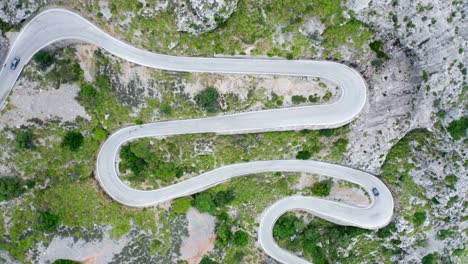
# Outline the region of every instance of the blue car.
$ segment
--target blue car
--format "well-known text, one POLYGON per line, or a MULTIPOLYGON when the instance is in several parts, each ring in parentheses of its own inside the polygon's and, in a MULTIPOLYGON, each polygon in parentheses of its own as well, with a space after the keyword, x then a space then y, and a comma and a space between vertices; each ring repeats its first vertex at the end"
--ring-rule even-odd
POLYGON ((373 191, 374 196, 379 196, 379 190, 378 192, 377 188, 373 187, 375 188, 372 188, 372 193, 373 191))
POLYGON ((10 70, 15 70, 18 65, 20 61, 20 58, 19 57, 15 57, 11 63, 10 68, 12 69, 10 70))

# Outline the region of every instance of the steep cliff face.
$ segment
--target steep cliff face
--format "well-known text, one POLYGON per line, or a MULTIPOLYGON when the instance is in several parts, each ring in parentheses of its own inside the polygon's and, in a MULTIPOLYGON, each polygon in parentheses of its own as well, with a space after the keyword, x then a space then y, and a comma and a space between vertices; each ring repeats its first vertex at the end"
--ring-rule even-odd
POLYGON ((466 215, 463 194, 467 192, 466 161, 466 126, 460 125, 460 137, 455 136, 449 127, 452 121, 466 119, 467 89, 467 69, 468 32, 466 14, 468 3, 461 1, 424 1, 349 1, 350 8, 354 9, 358 18, 372 26, 381 39, 389 58, 381 67, 357 66, 364 73, 369 85, 369 103, 366 110, 351 126, 348 162, 381 175, 395 194, 396 206, 394 223, 398 234, 399 248, 405 253, 392 256, 392 261, 403 262, 420 261, 425 256, 460 262, 462 257, 456 251, 468 240, 462 230, 467 229, 463 219, 466 215), (424 215, 424 221, 420 224, 426 231, 417 232, 418 226, 413 222, 417 214, 424 215))
MULTIPOLYGON (((466 12, 467 4, 460 1, 447 2, 443 1, 373 1, 369 3, 365 1, 350 1, 350 8, 355 9, 357 18, 371 25, 380 36, 385 44, 385 51, 391 59, 384 62, 382 67, 376 71, 370 67, 363 70, 368 80, 370 91, 369 106, 353 126, 350 145, 350 161, 377 173, 390 147, 408 131, 415 128, 424 127, 448 139, 449 135, 444 129, 451 121, 464 115, 463 101, 466 100, 466 83, 467 41, 466 12)), ((462 144, 454 144, 453 147, 461 154, 462 144)))

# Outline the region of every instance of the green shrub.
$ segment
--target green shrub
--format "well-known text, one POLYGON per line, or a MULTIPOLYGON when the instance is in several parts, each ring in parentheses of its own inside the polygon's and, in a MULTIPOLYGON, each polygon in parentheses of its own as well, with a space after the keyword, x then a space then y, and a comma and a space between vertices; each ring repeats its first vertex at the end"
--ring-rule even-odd
POLYGON ((76 151, 83 145, 84 141, 84 137, 80 132, 76 131, 69 131, 67 132, 66 132, 63 138, 61 143, 61 147, 66 148, 72 151, 76 151))
POLYGON ((277 221, 274 226, 273 230, 273 234, 275 238, 288 238, 295 234, 296 230, 296 222, 300 221, 301 220, 292 215, 282 215, 277 221))
POLYGON ((314 184, 312 187, 312 193, 317 196, 324 197, 329 195, 333 184, 334 183, 330 180, 324 180, 314 184))
POLYGON ((180 198, 173 201, 172 206, 172 212, 177 215, 181 214, 185 214, 191 206, 191 202, 189 198, 185 197, 181 198, 180 198))
POLYGON ((97 93, 93 86, 91 84, 87 84, 82 85, 79 94, 82 97, 87 98, 85 99, 93 98, 95 97, 97 93))
POLYGON ((95 83, 98 89, 103 90, 110 90, 110 83, 109 78, 105 75, 100 74, 96 79, 95 83))
POLYGON ((438 262, 438 253, 432 253, 427 255, 422 258, 422 262, 420 263, 425 264, 437 264, 438 262))
POLYGON ((233 240, 235 245, 239 247, 243 247, 247 245, 249 237, 247 233, 241 230, 239 230, 234 234, 234 238, 233 240))
MULTIPOLYGON (((147 168, 148 166, 147 162, 142 158, 138 157, 132 150, 130 145, 126 145, 121 148, 120 155, 121 160, 120 165, 121 170, 128 169, 129 169, 137 176, 147 168)), ((140 178, 135 178, 138 179, 140 178)))
POLYGON ((468 117, 463 117, 461 118, 453 121, 449 123, 449 125, 447 128, 448 131, 453 139, 456 140, 463 138, 465 138, 467 134, 468 124, 468 117))
POLYGON ((328 102, 331 98, 332 97, 332 93, 329 91, 328 90, 324 96, 323 95, 323 100, 324 102, 328 102))
POLYGON ((171 105, 169 103, 163 102, 162 104, 161 102, 159 109, 162 114, 166 115, 166 116, 171 114, 172 110, 171 105))
POLYGON ((46 68, 53 64, 55 59, 53 55, 45 51, 41 50, 35 54, 33 58, 34 58, 35 62, 38 63, 41 68, 46 68))
POLYGON ((315 95, 310 95, 308 98, 309 102, 314 103, 315 103, 319 102, 320 98, 319 96, 315 95))
POLYGON ((138 125, 143 125, 144 123, 144 121, 143 120, 138 118, 138 119, 135 120, 135 124, 138 125))
POLYGON ((101 128, 96 128, 94 131, 94 132, 93 136, 95 140, 100 141, 101 141, 105 140, 108 134, 108 133, 105 129, 101 128))
POLYGON ((12 198, 16 197, 22 194, 24 190, 23 190, 21 181, 17 178, 11 177, 0 177, 0 201, 8 200, 12 198))
POLYGON ((426 71, 424 69, 422 73, 422 78, 424 82, 427 82, 428 80, 428 75, 426 71))
POLYGON ((454 188, 455 184, 459 181, 458 180, 457 176, 456 176, 452 174, 451 175, 447 175, 445 178, 445 180, 447 183, 451 188, 454 188))
POLYGON ((412 221, 415 226, 421 226, 425 221, 427 217, 425 212, 417 211, 419 212, 415 212, 412 218, 412 221))
POLYGON ((215 194, 214 201, 217 207, 221 207, 226 205, 230 203, 230 202, 234 200, 235 196, 234 197, 234 192, 231 190, 228 190, 224 191, 220 191, 215 194))
POLYGON ((80 262, 66 259, 57 259, 59 260, 55 260, 52 264, 80 264, 80 262))
POLYGON ((307 160, 311 157, 311 153, 309 151, 305 150, 302 150, 298 152, 296 156, 296 159, 307 160))
POLYGON ((218 104, 219 95, 218 91, 214 88, 213 87, 209 87, 199 93, 195 98, 196 101, 199 107, 200 107, 211 113, 214 113, 218 111, 220 107, 219 102, 218 104))
POLYGON ((205 256, 204 256, 200 262, 199 264, 218 264, 218 262, 211 260, 209 257, 205 256))
POLYGON ((16 144, 19 149, 32 149, 35 147, 34 144, 34 134, 32 130, 31 129, 27 129, 25 130, 18 130, 16 134, 16 139, 15 137, 16 144))
POLYGON ((326 255, 322 248, 313 243, 306 241, 304 244, 304 252, 309 255, 312 256, 313 263, 316 264, 328 264, 329 262, 326 255))
POLYGON ((212 214, 214 214, 216 211, 216 206, 211 195, 208 193, 202 193, 195 196, 195 207, 201 212, 206 212, 212 214))
POLYGON ((221 224, 216 227, 216 233, 217 237, 216 242, 215 241, 217 247, 221 248, 225 248, 229 243, 229 242, 232 237, 231 228, 226 224, 221 224))
POLYGON ((305 103, 307 100, 308 99, 303 96, 299 95, 293 95, 291 99, 293 103, 294 104, 298 104, 305 103))
POLYGON ((334 136, 336 133, 337 129, 322 129, 318 131, 321 136, 330 137, 334 136))
POLYGON ((51 231, 56 229, 56 227, 58 227, 60 221, 58 216, 49 212, 50 211, 43 211, 45 212, 40 212, 40 221, 41 221, 39 225, 43 230, 47 231, 51 231))
POLYGON ((388 57, 388 56, 383 50, 383 42, 379 40, 372 42, 369 45, 370 49, 374 51, 376 54, 378 58, 383 59, 387 59, 388 57))

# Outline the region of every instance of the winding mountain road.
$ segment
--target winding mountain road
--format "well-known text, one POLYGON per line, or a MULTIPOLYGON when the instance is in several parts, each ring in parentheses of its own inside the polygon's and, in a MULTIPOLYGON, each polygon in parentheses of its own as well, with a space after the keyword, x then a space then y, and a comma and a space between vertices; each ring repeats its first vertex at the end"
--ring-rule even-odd
POLYGON ((6 60, 7 64, 0 73, 0 105, 4 106, 9 93, 20 74, 21 70, 36 52, 48 45, 59 40, 70 39, 85 41, 99 46, 113 54, 131 62, 149 67, 174 71, 249 74, 309 76, 324 78, 335 81, 342 90, 342 95, 338 100, 330 104, 317 105, 269 110, 197 119, 160 122, 123 128, 110 136, 103 145, 97 157, 96 175, 104 190, 116 201, 127 206, 138 207, 150 206, 184 196, 199 192, 236 177, 265 172, 283 171, 292 172, 306 172, 324 175, 356 183, 366 190, 371 198, 371 204, 367 207, 356 207, 315 197, 293 196, 278 201, 265 210, 261 218, 258 234, 258 242, 268 255, 283 263, 308 263, 307 261, 277 246, 272 236, 272 229, 277 219, 286 212, 294 210, 302 210, 337 224, 355 226, 368 229, 378 229, 390 223, 393 213, 393 198, 388 188, 377 178, 367 173, 346 167, 322 162, 297 160, 277 160, 242 163, 225 166, 173 185, 156 190, 144 191, 133 189, 124 184, 118 177, 116 161, 120 146, 126 142, 137 138, 197 133, 209 133, 228 134, 299 129, 304 128, 335 128, 350 122, 358 115, 366 104, 367 96, 367 86, 360 74, 346 65, 324 61, 239 59, 176 57, 152 53, 132 46, 111 36, 77 14, 63 9, 50 9, 39 14, 24 27, 13 44, 6 60), (9 65, 15 56, 22 58, 16 70, 10 70, 9 65), (373 187, 380 191, 380 196, 374 196, 371 191, 373 187))

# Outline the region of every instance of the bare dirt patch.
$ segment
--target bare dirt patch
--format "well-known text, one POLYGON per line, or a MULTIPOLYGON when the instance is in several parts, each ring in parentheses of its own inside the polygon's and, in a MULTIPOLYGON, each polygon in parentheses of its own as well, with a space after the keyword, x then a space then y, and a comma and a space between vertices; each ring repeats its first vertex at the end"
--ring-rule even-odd
POLYGON ((214 244, 216 237, 214 232, 215 224, 215 217, 205 213, 200 213, 193 207, 189 209, 187 215, 189 236, 184 238, 180 251, 182 260, 187 260, 189 264, 194 264, 199 263, 203 256, 214 248, 214 244))
POLYGON ((73 121, 79 116, 89 119, 90 118, 83 107, 75 100, 80 89, 77 84, 63 84, 58 90, 50 87, 40 88, 38 83, 32 82, 23 79, 15 85, 9 99, 8 110, 0 115, 0 129, 7 125, 17 127, 28 124, 31 119, 36 118, 45 121, 58 118, 64 121, 73 121))
POLYGON ((334 82, 324 79, 309 77, 278 76, 264 75, 211 74, 192 74, 190 79, 185 84, 185 90, 192 98, 201 91, 208 87, 214 87, 222 94, 237 94, 241 100, 247 99, 250 91, 255 90, 263 92, 268 97, 273 93, 279 96, 284 96, 284 105, 292 105, 291 96, 296 95, 301 95, 305 97, 312 95, 323 97, 329 90, 332 94, 332 98, 339 97, 341 90, 336 88, 337 85, 334 82))
POLYGON ((74 237, 54 237, 48 247, 46 248, 39 249, 41 253, 38 260, 38 263, 51 263, 58 259, 69 259, 82 262, 83 263, 109 263, 115 255, 121 252, 125 245, 129 244, 129 239, 125 236, 118 240, 110 238, 109 234, 110 228, 107 228, 104 233, 104 238, 91 241, 86 241, 82 239, 74 240, 74 237))

